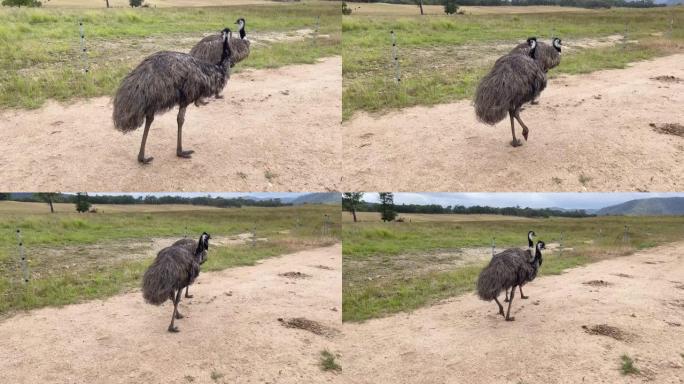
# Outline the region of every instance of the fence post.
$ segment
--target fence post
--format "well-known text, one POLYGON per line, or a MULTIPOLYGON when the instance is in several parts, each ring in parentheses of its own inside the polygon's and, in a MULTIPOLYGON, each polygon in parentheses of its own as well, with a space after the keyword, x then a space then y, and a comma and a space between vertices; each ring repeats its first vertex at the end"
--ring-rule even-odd
POLYGON ((20 264, 22 272, 22 279, 25 284, 29 282, 29 272, 22 238, 21 231, 20 229, 16 229, 16 236, 18 243, 18 247, 20 259, 20 264))
POLYGON ((81 18, 79 21, 80 45, 81 56, 84 74, 89 74, 89 68, 87 50, 85 38, 84 28, 84 24, 81 18))
POLYGON ((392 61, 395 71, 395 79, 397 83, 400 83, 401 81, 400 65, 398 59, 398 50, 396 40, 396 35, 393 30, 391 31, 390 31, 392 43, 392 61))

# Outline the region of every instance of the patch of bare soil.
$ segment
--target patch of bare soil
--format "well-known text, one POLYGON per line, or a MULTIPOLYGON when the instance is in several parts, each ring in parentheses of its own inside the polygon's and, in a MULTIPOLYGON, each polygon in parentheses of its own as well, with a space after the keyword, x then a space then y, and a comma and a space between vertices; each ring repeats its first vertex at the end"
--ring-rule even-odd
POLYGON ((0 190, 11 191, 41 190, 134 191, 247 191, 294 190, 317 191, 339 190, 340 179, 341 135, 339 125, 341 118, 341 57, 332 57, 311 65, 296 65, 266 70, 245 70, 231 77, 224 91, 225 100, 212 99, 208 105, 197 108, 192 106, 188 109, 183 130, 183 146, 196 151, 189 160, 176 157, 177 109, 155 117, 147 143, 147 155, 156 157, 150 165, 140 165, 136 158, 142 135, 142 128, 126 136, 115 129, 111 120, 112 109, 110 98, 104 97, 63 105, 51 101, 39 110, 8 110, 0 112, 0 190), (316 108, 301 107, 316 104, 316 108))
POLYGON ((344 323, 340 339, 341 357, 340 361, 350 382, 365 383, 371 376, 373 384, 413 383, 483 384, 488 383, 617 383, 642 381, 642 377, 624 378, 619 370, 620 358, 625 353, 634 359, 638 368, 660 383, 680 383, 682 371, 682 348, 684 336, 680 328, 666 322, 681 322, 683 309, 666 303, 681 299, 681 291, 674 289, 671 281, 684 277, 684 241, 646 250, 627 256, 609 259, 569 270, 560 275, 538 277, 523 288, 529 300, 521 300, 516 294, 511 311, 516 321, 508 322, 503 320, 495 303, 482 301, 474 294, 468 294, 410 312, 359 323, 344 323), (616 271, 638 269, 640 275, 629 280, 629 284, 617 284, 589 295, 581 282, 600 280, 616 271), (589 334, 582 326, 590 327, 604 323, 621 331, 616 332, 600 326, 598 332, 607 333, 609 337, 599 338, 589 334), (642 262, 655 259, 666 262, 643 268, 642 262), (627 342, 614 339, 610 335, 626 338, 627 342))
POLYGON ((677 123, 673 123, 659 124, 652 123, 648 124, 653 128, 654 131, 659 133, 679 136, 684 138, 684 125, 677 123))
POLYGON ((331 337, 335 336, 339 331, 333 328, 325 326, 320 323, 316 321, 310 320, 303 317, 297 317, 288 319, 278 318, 278 320, 284 327, 305 330, 320 336, 331 337))
POLYGON ((312 276, 311 275, 297 271, 292 271, 290 272, 280 273, 279 276, 294 279, 304 279, 309 278, 312 276))
POLYGON ((590 280, 592 281, 587 281, 582 283, 582 284, 596 287, 606 287, 611 285, 613 284, 603 280, 590 280))
POLYGON ((32 383, 184 383, 189 375, 198 383, 260 383, 265 382, 290 384, 303 383, 344 383, 341 377, 322 372, 317 365, 321 350, 327 349, 337 354, 338 348, 330 339, 283 327, 273 320, 278 317, 292 318, 304 315, 309 319, 334 327, 341 326, 340 313, 328 309, 341 306, 341 276, 339 272, 314 269, 306 266, 320 262, 333 267, 341 262, 341 245, 337 245, 300 252, 266 260, 258 265, 201 274, 192 288, 193 299, 182 298, 179 311, 186 317, 175 321, 180 333, 168 333, 167 328, 171 317, 172 307, 169 301, 159 307, 145 303, 139 291, 113 297, 59 308, 46 308, 22 313, 0 321, 0 368, 3 383, 27 384, 32 383), (276 274, 284 270, 299 270, 316 274, 296 285, 288 285, 276 274), (214 381, 211 372, 219 372, 223 377, 214 381))
POLYGON ((598 335, 607 336, 619 341, 626 341, 629 335, 618 328, 605 324, 600 324, 589 327, 585 325, 582 326, 586 333, 593 335, 598 335))
POLYGON ((682 81, 683 80, 675 76, 669 75, 660 75, 652 78, 654 80, 656 80, 668 83, 678 83, 682 81))
POLYGON ((678 54, 649 61, 638 62, 623 70, 606 70, 583 75, 557 77, 550 80, 537 105, 528 106, 520 115, 530 130, 529 140, 521 147, 511 148, 510 122, 506 119, 493 127, 478 122, 470 100, 430 107, 419 106, 381 114, 359 113, 342 125, 344 145, 342 190, 443 191, 525 191, 534 190, 557 191, 679 191, 684 185, 684 147, 678 137, 658 134, 646 125, 652 121, 679 121, 684 103, 684 83, 671 83, 666 87, 650 78, 666 72, 684 79, 684 55, 678 54), (529 177, 525 170, 534 169, 534 177, 529 177))

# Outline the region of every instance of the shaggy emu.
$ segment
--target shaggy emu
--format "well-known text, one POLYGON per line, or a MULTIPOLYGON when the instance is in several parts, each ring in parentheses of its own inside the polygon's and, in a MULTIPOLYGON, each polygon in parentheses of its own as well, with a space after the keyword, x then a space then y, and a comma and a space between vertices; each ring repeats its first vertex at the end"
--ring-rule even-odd
MULTIPOLYGON (((536 237, 536 233, 530 229, 528 232, 527 238, 528 242, 528 247, 525 251, 525 255, 529 258, 526 260, 531 261, 533 256, 534 246, 533 238, 536 237)), ((504 302, 509 302, 509 294, 508 287, 505 291, 505 297, 504 302)), ((528 297, 524 295, 522 289, 522 285, 519 286, 521 297, 523 299, 527 299, 528 297)), ((494 257, 497 255, 493 256, 494 257)))
MULTIPOLYGON (((201 40, 190 50, 190 55, 204 61, 213 63, 220 59, 222 52, 222 38, 220 34, 216 34, 207 36, 201 40)), ((230 67, 232 68, 237 63, 247 58, 250 52, 250 41, 246 39, 246 34, 245 29, 246 23, 244 18, 240 18, 235 22, 239 27, 240 38, 230 38, 229 43, 231 54, 231 62, 230 67)), ((215 98, 222 98, 219 90, 215 94, 215 98)))
POLYGON ((165 248, 160 251, 155 259, 143 276, 142 290, 145 301, 151 304, 160 305, 170 298, 174 304, 174 308, 171 322, 168 328, 168 332, 178 332, 178 328, 174 326, 174 320, 184 318, 178 310, 178 306, 183 288, 191 285, 200 273, 200 265, 206 261, 206 253, 203 246, 198 246, 194 252, 189 251, 186 247, 180 245, 165 248))
MULTIPOLYGON (((535 50, 534 57, 535 60, 542 68, 546 73, 550 69, 555 67, 560 64, 561 56, 561 38, 553 38, 551 46, 543 42, 537 42, 537 46, 535 50)), ((512 50, 511 53, 516 53, 529 54, 530 46, 526 43, 521 43, 512 50)), ((530 102, 530 104, 534 105, 538 104, 538 98, 530 102)))
POLYGON ((529 48, 527 52, 517 49, 510 53, 499 58, 492 69, 481 81, 477 88, 474 102, 477 118, 482 122, 493 125, 504 119, 507 113, 510 117, 512 137, 511 145, 515 147, 523 144, 515 135, 514 117, 523 128, 523 137, 527 140, 529 129, 522 121, 519 114, 522 105, 536 99, 546 86, 546 75, 541 64, 534 59, 537 46, 536 38, 530 38, 526 41, 529 48))
POLYGON ((213 65, 183 53, 165 51, 156 53, 146 58, 130 73, 124 78, 115 96, 113 116, 115 127, 125 133, 137 129, 145 120, 145 127, 137 160, 145 165, 154 159, 144 157, 146 139, 155 114, 167 111, 179 104, 177 120, 178 127, 177 144, 177 156, 189 159, 194 151, 182 149, 182 127, 187 106, 193 102, 197 103, 204 97, 209 97, 222 89, 229 77, 230 48, 227 42, 232 32, 227 28, 222 31, 223 47, 221 59, 213 65))
POLYGON ((510 309, 514 296, 516 287, 531 281, 536 277, 538 270, 542 263, 542 257, 541 250, 546 248, 543 241, 538 241, 536 247, 534 259, 531 262, 524 258, 526 251, 518 249, 510 249, 502 252, 492 259, 487 267, 484 268, 480 274, 477 281, 477 291, 478 295, 482 300, 489 301, 494 300, 497 304, 499 308, 499 313, 508 321, 513 321, 515 317, 510 317, 510 309), (498 296, 503 289, 511 288, 510 298, 506 314, 504 314, 503 306, 498 300, 498 296))
MULTIPOLYGON (((186 248, 189 252, 193 252, 195 254, 200 254, 200 259, 202 264, 206 260, 207 256, 207 252, 209 245, 209 240, 211 237, 207 232, 203 232, 198 241, 187 238, 179 240, 172 244, 172 246, 180 246, 186 248)), ((191 298, 194 296, 189 294, 189 284, 186 288, 185 297, 187 298, 191 298)))

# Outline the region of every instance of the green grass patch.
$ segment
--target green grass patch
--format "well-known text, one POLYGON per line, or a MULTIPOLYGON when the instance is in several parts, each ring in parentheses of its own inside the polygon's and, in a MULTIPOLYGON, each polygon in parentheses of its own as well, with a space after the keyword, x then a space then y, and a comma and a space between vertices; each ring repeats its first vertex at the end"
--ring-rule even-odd
POLYGON ((328 371, 339 372, 343 369, 340 364, 336 362, 336 356, 328 350, 324 350, 320 352, 320 356, 319 367, 324 371, 328 371))
POLYGON ((169 237, 169 246, 174 238, 181 238, 186 234, 193 237, 205 230, 217 238, 250 232, 256 227, 257 237, 267 239, 254 242, 211 246, 207 262, 203 266, 203 271, 215 271, 233 267, 254 265, 258 260, 314 247, 332 245, 340 240, 339 207, 334 205, 307 205, 298 207, 258 208, 254 207, 191 211, 76 214, 67 213, 23 214, 0 214, 0 315, 47 306, 59 306, 92 299, 105 298, 138 287, 144 272, 153 259, 154 253, 148 251, 150 239, 169 237), (16 228, 21 228, 31 276, 29 284, 21 283, 18 248, 15 239, 16 228), (322 230, 325 220, 333 221, 324 237, 322 230))
POLYGON ((638 374, 640 373, 640 371, 636 366, 635 368, 633 359, 626 354, 621 355, 621 363, 620 370, 623 375, 627 375, 638 374))
POLYGON ((113 94, 123 77, 145 57, 156 51, 167 50, 186 52, 207 33, 218 31, 227 26, 235 29, 234 22, 238 17, 245 17, 248 22, 248 36, 255 41, 248 59, 236 66, 237 72, 246 68, 273 68, 291 64, 313 63, 321 58, 340 54, 341 31, 339 7, 329 2, 307 2, 306 4, 278 5, 249 5, 203 8, 81 9, 24 9, 0 8, 0 107, 25 108, 38 108, 49 98, 60 101, 113 94), (84 22, 90 72, 86 75, 82 72, 83 64, 80 51, 79 20, 84 22), (320 16, 320 30, 315 45, 308 35, 301 40, 279 38, 294 34, 298 30, 315 29, 317 16, 320 16), (259 42, 259 36, 270 39, 259 42))
POLYGON ((599 217, 595 218, 556 218, 521 220, 439 222, 435 221, 404 223, 345 222, 342 227, 343 249, 343 321, 360 321, 415 309, 474 290, 477 277, 490 258, 489 248, 494 237, 497 250, 525 246, 525 236, 528 230, 533 230, 548 244, 563 242, 562 253, 557 246, 544 252, 544 260, 539 276, 560 274, 569 269, 607 258, 628 255, 636 251, 684 238, 684 217, 599 217), (464 249, 480 249, 479 257, 469 259, 460 252, 464 249))
POLYGON ((679 23, 670 32, 670 20, 684 18, 684 8, 661 8, 657 9, 616 9, 581 12, 442 16, 344 16, 342 20, 343 40, 343 118, 348 119, 357 111, 374 112, 417 105, 430 105, 472 98, 479 79, 487 72, 498 57, 529 36, 537 36, 544 41, 559 35, 566 46, 571 46, 580 40, 597 39, 613 35, 623 35, 631 43, 599 47, 577 46, 565 51, 560 65, 549 74, 552 76, 559 73, 576 74, 605 69, 623 68, 628 63, 682 51, 684 40, 684 26, 679 23), (397 34, 402 80, 400 85, 394 81, 395 73, 391 58, 390 30, 397 34))

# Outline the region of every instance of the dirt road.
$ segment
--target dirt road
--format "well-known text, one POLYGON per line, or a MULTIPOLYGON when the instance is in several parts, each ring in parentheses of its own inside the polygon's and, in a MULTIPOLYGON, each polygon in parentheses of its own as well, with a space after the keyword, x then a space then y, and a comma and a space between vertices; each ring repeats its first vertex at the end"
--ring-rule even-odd
POLYGON ((334 337, 320 336, 305 330, 286 328, 276 319, 304 317, 339 330, 341 318, 341 280, 340 265, 341 245, 336 245, 267 260, 256 266, 202 274, 190 291, 196 297, 181 301, 180 310, 187 317, 177 321, 181 333, 171 334, 166 331, 171 313, 169 301, 160 307, 145 304, 139 291, 102 300, 58 308, 41 309, 18 315, 0 322, 0 371, 6 383, 190 383, 309 383, 340 382, 342 376, 321 371, 317 364, 320 351, 327 348, 335 352, 334 337), (309 274, 308 278, 291 279, 278 274, 295 271, 309 274))
POLYGON ((374 384, 389 383, 631 383, 650 379, 658 383, 684 383, 684 287, 684 242, 647 250, 631 256, 613 259, 570 270, 563 275, 539 278, 526 287, 527 300, 514 299, 512 311, 516 321, 506 322, 501 318, 495 304, 482 301, 471 293, 428 308, 362 323, 345 324, 341 346, 346 375, 353 383, 367 383, 366 378, 372 375, 374 384), (603 324, 611 326, 622 332, 623 342, 607 336, 589 334, 583 328, 603 324), (641 375, 623 377, 618 370, 623 353, 632 356, 641 375), (584 284, 595 280, 603 280, 608 286, 600 287, 584 284))
POLYGON ((16 110, 0 112, 0 191, 64 190, 111 191, 265 191, 278 190, 325 191, 338 189, 340 177, 341 136, 339 126, 341 119, 341 57, 333 57, 312 65, 298 65, 269 70, 248 70, 234 75, 225 87, 223 100, 212 99, 210 104, 199 108, 189 106, 183 130, 184 148, 196 150, 191 160, 175 157, 177 127, 176 122, 177 109, 156 117, 149 135, 146 154, 155 158, 151 165, 142 166, 136 160, 143 129, 125 135, 114 129, 111 117, 112 107, 109 96, 64 105, 51 102, 37 111, 16 110))
POLYGON ((381 115, 359 114, 343 125, 343 152, 344 160, 342 185, 344 190, 439 191, 524 191, 533 190, 556 191, 675 191, 684 188, 684 137, 656 132, 651 122, 658 127, 670 123, 684 125, 684 55, 680 54, 634 64, 629 69, 601 71, 586 75, 558 77, 550 80, 546 90, 542 93, 539 105, 529 106, 520 114, 530 129, 529 140, 521 147, 511 148, 510 122, 506 119, 493 127, 477 122, 471 102, 467 101, 430 107, 414 107, 381 115), (657 76, 674 76, 674 79, 656 80, 657 76))

